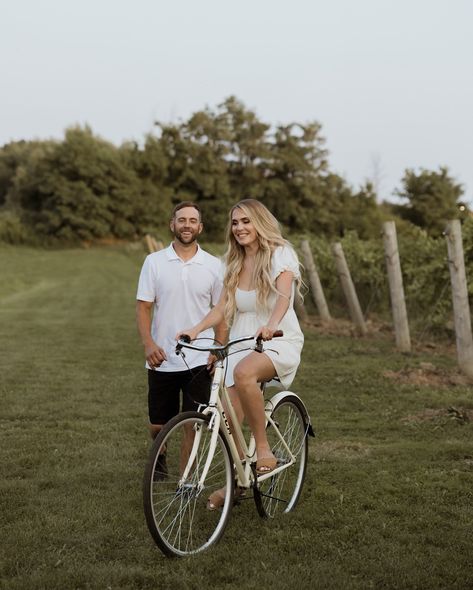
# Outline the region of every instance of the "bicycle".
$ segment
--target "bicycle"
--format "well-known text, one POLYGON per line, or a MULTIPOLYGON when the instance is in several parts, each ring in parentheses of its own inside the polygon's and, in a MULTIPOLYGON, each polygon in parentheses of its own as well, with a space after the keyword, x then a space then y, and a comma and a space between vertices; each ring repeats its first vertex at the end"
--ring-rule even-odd
POLYGON ((234 339, 226 344, 202 347, 191 344, 188 338, 181 337, 176 346, 176 354, 185 355, 184 348, 211 352, 217 357, 208 406, 199 406, 198 411, 182 412, 167 423, 156 438, 151 448, 143 480, 143 498, 146 521, 152 537, 163 553, 169 557, 193 555, 207 549, 220 540, 228 522, 234 502, 244 491, 252 489, 257 511, 262 518, 273 518, 280 514, 292 511, 298 502, 304 481, 308 455, 308 435, 315 436, 305 404, 296 394, 289 391, 278 392, 265 405, 268 438, 273 452, 278 461, 276 468, 269 473, 256 474, 255 440, 251 434, 248 444, 234 411, 224 384, 224 362, 234 344, 252 340, 256 343, 251 349, 263 353, 263 342, 251 336, 234 339), (224 505, 218 510, 207 510, 207 499, 212 492, 225 488, 224 505), (243 459, 239 455, 237 442, 243 453, 243 459))

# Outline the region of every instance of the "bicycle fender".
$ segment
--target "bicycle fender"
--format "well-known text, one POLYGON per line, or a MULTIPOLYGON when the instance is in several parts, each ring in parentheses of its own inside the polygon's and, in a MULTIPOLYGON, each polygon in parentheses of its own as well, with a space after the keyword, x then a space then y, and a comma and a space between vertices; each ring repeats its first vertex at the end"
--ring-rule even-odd
POLYGON ((312 426, 310 416, 304 403, 302 399, 298 395, 293 392, 285 390, 286 391, 281 391, 274 395, 266 404, 265 410, 270 410, 285 397, 289 395, 296 397, 300 402, 303 408, 304 412, 307 429, 308 434, 312 437, 315 437, 315 433, 312 426))

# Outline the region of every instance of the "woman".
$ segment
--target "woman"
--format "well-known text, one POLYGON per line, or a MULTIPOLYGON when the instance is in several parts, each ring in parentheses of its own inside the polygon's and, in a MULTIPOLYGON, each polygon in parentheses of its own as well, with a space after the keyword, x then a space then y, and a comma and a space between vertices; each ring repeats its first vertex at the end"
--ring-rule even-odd
MULTIPOLYGON (((227 237, 226 266, 223 291, 219 302, 203 320, 193 328, 183 331, 193 339, 202 331, 217 324, 224 318, 231 327, 230 339, 255 333, 255 337, 261 335, 264 340, 271 340, 276 330, 283 330, 284 336, 273 340, 270 347, 262 353, 245 350, 230 355, 227 360, 226 384, 237 415, 240 420, 245 416, 255 438, 256 448, 256 471, 261 474, 268 473, 276 467, 277 460, 272 453, 267 439, 265 425, 264 402, 259 383, 278 378, 284 388, 289 387, 295 375, 300 359, 304 338, 293 308, 295 285, 300 282, 299 264, 294 249, 282 236, 278 221, 263 204, 253 199, 244 199, 231 208, 227 237)), ((209 499, 209 509, 217 508, 223 503, 224 493, 215 492, 209 499)))

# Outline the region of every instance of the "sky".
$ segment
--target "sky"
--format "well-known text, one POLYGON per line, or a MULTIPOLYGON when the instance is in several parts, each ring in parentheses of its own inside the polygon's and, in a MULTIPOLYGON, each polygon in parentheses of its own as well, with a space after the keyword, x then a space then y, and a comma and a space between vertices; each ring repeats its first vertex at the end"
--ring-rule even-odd
POLYGON ((206 107, 214 108, 230 95, 236 96, 268 124, 320 122, 326 142, 331 170, 343 176, 356 189, 368 178, 376 182, 381 200, 394 200, 405 170, 448 166, 452 176, 465 188, 464 200, 473 204, 473 0, 200 0, 0 0, 0 146, 13 140, 61 138, 67 126, 89 124, 95 133, 117 144, 127 140, 141 141, 153 128, 154 121, 177 122, 206 107))

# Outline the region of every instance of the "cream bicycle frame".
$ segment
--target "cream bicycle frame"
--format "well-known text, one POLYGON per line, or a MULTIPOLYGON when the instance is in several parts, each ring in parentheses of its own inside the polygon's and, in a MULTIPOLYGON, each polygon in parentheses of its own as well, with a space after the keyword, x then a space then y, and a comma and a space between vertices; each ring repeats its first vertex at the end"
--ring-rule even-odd
MULTIPOLYGON (((210 417, 208 428, 212 433, 206 460, 197 488, 202 491, 215 453, 219 431, 221 431, 228 444, 235 468, 237 479, 237 485, 243 488, 249 488, 254 478, 251 463, 255 456, 255 441, 252 433, 248 445, 223 381, 224 377, 224 360, 218 360, 215 365, 215 371, 213 377, 209 402, 200 412, 205 415, 210 417), (241 460, 235 438, 236 436, 245 458, 241 460), (233 429, 225 413, 226 406, 233 429), (220 428, 223 423, 224 428, 220 428)), ((270 400, 265 406, 266 424, 270 423, 276 432, 290 459, 267 474, 258 474, 257 481, 263 481, 286 469, 295 463, 296 459, 287 444, 271 416, 273 405, 270 400)), ((194 463, 200 443, 201 436, 198 430, 194 437, 193 445, 185 468, 181 478, 181 485, 185 482, 194 463)))
POLYGON ((219 541, 224 532, 231 514, 234 499, 242 495, 236 487, 251 490, 258 514, 263 518, 273 518, 277 515, 292 511, 299 499, 305 476, 308 456, 308 435, 314 435, 309 415, 301 398, 290 390, 275 392, 266 403, 264 409, 267 428, 268 442, 277 461, 275 469, 259 474, 256 469, 256 443, 248 428, 240 425, 224 382, 226 359, 231 352, 230 348, 238 343, 248 342, 248 350, 263 352, 262 341, 251 336, 241 336, 224 345, 214 344, 209 347, 200 347, 183 338, 176 344, 176 353, 186 357, 183 348, 212 352, 217 358, 208 403, 200 405, 197 411, 188 411, 174 417, 160 432, 152 445, 143 480, 144 513, 151 536, 165 555, 182 557, 199 553, 219 541), (212 506, 211 497, 219 491, 219 506, 212 506), (159 462, 162 455, 166 455, 166 462, 159 462))

